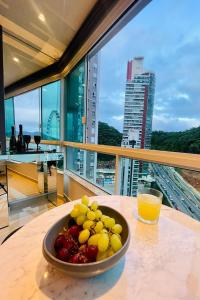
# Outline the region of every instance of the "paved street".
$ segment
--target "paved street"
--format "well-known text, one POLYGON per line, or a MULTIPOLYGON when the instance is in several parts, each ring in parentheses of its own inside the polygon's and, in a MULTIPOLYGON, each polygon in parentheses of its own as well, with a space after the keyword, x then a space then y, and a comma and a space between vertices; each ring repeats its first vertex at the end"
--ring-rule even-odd
POLYGON ((189 215, 198 220, 200 220, 200 193, 193 188, 190 184, 186 182, 183 178, 173 167, 169 167, 155 164, 151 164, 151 166, 154 176, 156 182, 165 195, 167 199, 171 206, 189 215))

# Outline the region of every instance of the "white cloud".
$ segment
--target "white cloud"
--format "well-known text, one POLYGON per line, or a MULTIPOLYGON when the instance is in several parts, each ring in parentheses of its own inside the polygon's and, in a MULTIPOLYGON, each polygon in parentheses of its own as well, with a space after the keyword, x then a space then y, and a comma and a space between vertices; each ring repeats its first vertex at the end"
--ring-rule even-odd
POLYGON ((173 119, 168 116, 162 115, 158 115, 154 114, 153 117, 153 122, 159 123, 159 122, 163 123, 168 124, 169 120, 169 119, 173 119))
POLYGON ((192 118, 179 117, 178 120, 179 121, 183 123, 188 126, 188 128, 196 127, 200 126, 200 119, 192 118))
POLYGON ((178 93, 174 96, 178 99, 181 99, 190 100, 190 98, 188 94, 186 93, 178 93))
POLYGON ((158 105, 153 108, 157 111, 164 111, 165 109, 165 107, 163 106, 158 106, 158 105))
POLYGON ((120 115, 116 116, 112 116, 112 119, 119 121, 121 121, 125 118, 124 117, 123 115, 120 115))
POLYGON ((195 118, 179 117, 173 117, 166 114, 162 114, 158 115, 154 114, 153 117, 153 130, 173 131, 179 131, 181 127, 181 130, 185 130, 189 128, 196 127, 200 126, 200 119, 195 118))

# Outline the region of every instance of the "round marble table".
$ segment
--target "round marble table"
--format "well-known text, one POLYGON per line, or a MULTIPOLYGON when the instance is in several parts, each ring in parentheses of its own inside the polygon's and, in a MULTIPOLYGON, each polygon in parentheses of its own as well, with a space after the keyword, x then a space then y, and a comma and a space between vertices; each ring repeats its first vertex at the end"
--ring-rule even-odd
POLYGON ((113 207, 121 212, 129 222, 131 233, 131 240, 129 248, 124 258, 114 268, 103 274, 91 279, 77 279, 68 277, 54 269, 46 262, 42 255, 42 240, 49 227, 56 221, 70 211, 74 203, 69 203, 46 212, 23 227, 0 247, 0 300, 54 299, 77 300, 109 299, 119 300, 123 299, 150 300, 200 300, 200 223, 181 213, 165 206, 162 207, 160 219, 158 225, 146 225, 136 220, 136 200, 130 197, 112 196, 94 197, 99 202, 113 207))

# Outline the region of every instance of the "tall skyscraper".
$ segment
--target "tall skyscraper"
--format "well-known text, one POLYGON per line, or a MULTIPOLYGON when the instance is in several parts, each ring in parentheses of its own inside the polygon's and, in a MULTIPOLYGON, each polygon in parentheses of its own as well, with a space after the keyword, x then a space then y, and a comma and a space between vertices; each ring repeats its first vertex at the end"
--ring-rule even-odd
POLYGON ((88 60, 88 79, 87 100, 87 113, 86 134, 86 142, 89 143, 97 143, 98 141, 98 119, 97 112, 98 114, 99 94, 99 53, 97 53, 88 60))
MULTIPOLYGON (((77 115, 77 119, 80 123, 76 122, 77 130, 76 130, 81 137, 83 137, 83 141, 87 143, 94 143, 94 144, 98 142, 98 119, 97 112, 98 114, 99 93, 98 95, 99 86, 98 82, 99 78, 99 55, 98 53, 88 58, 88 63, 81 67, 83 68, 82 72, 77 72, 78 92, 78 96, 83 104, 85 97, 87 103, 82 106, 82 110, 77 115), (85 79, 88 82, 86 90, 85 86, 85 79), (87 74, 85 74, 85 68, 87 64, 87 74), (84 129, 82 127, 84 123, 84 129)), ((80 175, 92 181, 96 182, 97 153, 95 152, 86 151, 79 149, 72 149, 71 152, 72 152, 71 157, 68 150, 68 165, 74 164, 73 165, 72 169, 76 171, 80 175)))
MULTIPOLYGON (((154 100, 155 84, 155 77, 154 73, 144 71, 143 64, 144 57, 136 57, 127 63, 127 75, 125 96, 124 115, 123 133, 122 146, 127 147, 132 147, 136 148, 149 149, 151 145, 152 121, 154 100), (134 135, 138 137, 133 138, 134 135), (133 140, 135 140, 135 145, 133 141, 133 140)), ((139 176, 146 174, 148 170, 148 164, 137 161, 126 160, 123 167, 124 185, 121 192, 125 195, 136 195, 139 176)))
MULTIPOLYGON (((86 143, 98 143, 98 116, 99 94, 99 53, 97 53, 91 57, 89 57, 88 62, 88 75, 87 73, 88 78, 87 99, 87 110, 86 133, 86 143)), ((85 174, 87 178, 95 182, 96 182, 96 177, 97 157, 97 153, 87 151, 86 156, 85 162, 86 162, 85 166, 86 174, 85 174)))

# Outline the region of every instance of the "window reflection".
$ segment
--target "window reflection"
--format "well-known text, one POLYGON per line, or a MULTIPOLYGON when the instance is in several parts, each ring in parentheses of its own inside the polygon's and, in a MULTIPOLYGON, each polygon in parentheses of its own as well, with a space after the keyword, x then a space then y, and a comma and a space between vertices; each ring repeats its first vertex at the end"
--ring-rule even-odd
POLYGON ((42 94, 41 101, 41 123, 42 139, 49 140, 58 140, 60 137, 60 81, 56 81, 56 82, 51 83, 42 87, 41 96, 42 94))

